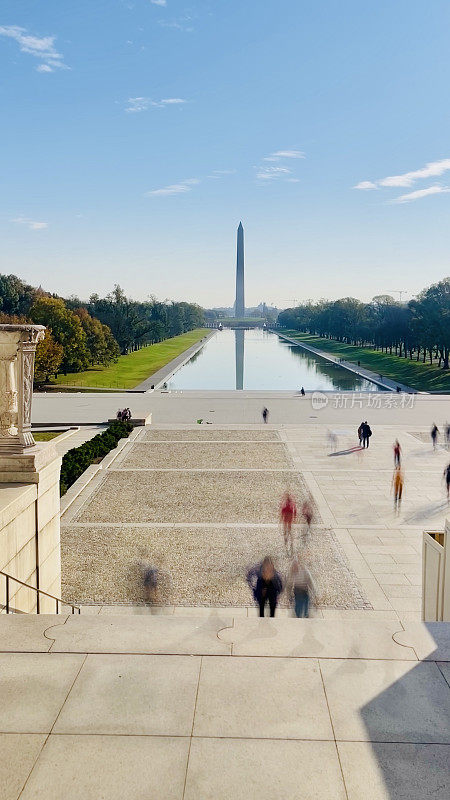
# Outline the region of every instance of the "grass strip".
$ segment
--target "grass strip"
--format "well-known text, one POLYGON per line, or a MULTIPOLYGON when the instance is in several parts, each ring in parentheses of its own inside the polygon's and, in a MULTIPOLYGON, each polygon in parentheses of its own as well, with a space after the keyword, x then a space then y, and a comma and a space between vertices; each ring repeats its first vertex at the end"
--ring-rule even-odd
POLYGON ((210 329, 200 328, 143 348, 124 356, 120 356, 117 362, 106 367, 96 366, 79 373, 60 374, 52 385, 58 385, 93 388, 108 388, 131 389, 159 370, 172 360, 210 333, 210 329))
POLYGON ((59 436, 63 433, 65 433, 67 429, 66 430, 52 431, 32 431, 33 437, 36 442, 46 442, 51 440, 59 436))

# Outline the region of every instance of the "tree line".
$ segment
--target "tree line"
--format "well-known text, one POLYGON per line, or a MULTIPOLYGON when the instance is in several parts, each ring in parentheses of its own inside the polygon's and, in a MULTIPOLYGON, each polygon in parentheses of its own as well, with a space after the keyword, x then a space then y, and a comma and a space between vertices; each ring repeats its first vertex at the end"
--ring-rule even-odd
POLYGON ((199 305, 181 301, 159 301, 151 295, 147 301, 138 301, 127 298, 120 286, 116 285, 111 293, 102 299, 96 294, 91 295, 88 303, 82 303, 78 298, 72 297, 67 301, 70 307, 84 306, 89 313, 110 328, 123 355, 142 346, 164 340, 203 326, 205 322, 205 312, 199 305))
POLYGON ((93 294, 87 303, 75 297, 66 299, 33 287, 13 275, 0 275, 0 323, 23 323, 30 322, 45 325, 47 329, 44 340, 37 346, 35 368, 35 381, 38 385, 48 382, 52 376, 82 371, 96 365, 106 366, 117 360, 120 354, 125 354, 142 346, 177 335, 204 324, 203 310, 197 305, 181 302, 176 303, 160 302, 153 298, 142 303, 128 298, 118 285, 105 299, 93 294))
POLYGON ((449 369, 450 337, 450 278, 446 278, 420 292, 415 298, 406 303, 396 302, 390 295, 378 295, 368 304, 351 297, 342 298, 334 301, 322 300, 318 302, 309 301, 281 312, 277 318, 280 326, 359 346, 368 346, 396 356, 439 365, 444 369, 449 369))

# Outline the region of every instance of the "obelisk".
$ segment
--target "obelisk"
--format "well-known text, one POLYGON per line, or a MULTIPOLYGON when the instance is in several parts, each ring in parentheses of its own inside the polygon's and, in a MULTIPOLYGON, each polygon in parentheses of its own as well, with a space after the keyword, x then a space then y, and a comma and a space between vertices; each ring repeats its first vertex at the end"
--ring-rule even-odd
POLYGON ((236 290, 235 313, 235 318, 243 319, 245 315, 244 284, 244 232, 242 222, 240 222, 237 231, 237 255, 236 278, 236 290))

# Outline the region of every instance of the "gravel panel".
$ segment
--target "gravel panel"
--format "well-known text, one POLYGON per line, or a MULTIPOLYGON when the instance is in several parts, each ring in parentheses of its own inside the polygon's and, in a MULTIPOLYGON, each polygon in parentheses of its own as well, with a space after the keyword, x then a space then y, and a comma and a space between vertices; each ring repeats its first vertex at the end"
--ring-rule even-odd
POLYGON ((88 502, 79 512, 76 521, 91 522, 141 522, 156 523, 160 522, 231 523, 277 523, 280 498, 288 488, 299 501, 306 493, 305 484, 298 474, 290 472, 258 472, 254 471, 226 473, 222 472, 142 472, 133 470, 129 472, 115 472, 107 473, 104 480, 88 502))
POLYGON ((176 430, 151 428, 145 431, 144 441, 251 441, 280 441, 279 437, 276 431, 253 430, 217 430, 219 429, 212 430, 208 427, 198 427, 194 429, 186 429, 176 430))
POLYGON ((215 443, 181 443, 175 443, 134 444, 127 449, 126 456, 120 463, 120 467, 127 468, 147 469, 152 468, 178 468, 182 469, 199 468, 225 469, 229 468, 246 469, 258 468, 275 469, 279 468, 286 469, 292 468, 292 463, 283 444, 274 442, 268 443, 225 444, 215 443))
MULTIPOLYGON (((61 530, 62 578, 63 597, 74 602, 92 602, 101 603, 140 602, 144 600, 139 564, 143 559, 158 568, 161 577, 159 603, 174 605, 196 605, 241 606, 252 602, 251 594, 245 580, 246 569, 268 554, 272 555, 282 576, 286 575, 288 568, 281 532, 274 528, 216 528, 100 527, 78 527, 69 525, 61 530)), ((327 608, 371 608, 332 531, 318 527, 312 531, 307 547, 307 560, 318 590, 318 605, 327 608)), ((283 593, 280 605, 288 605, 283 593)))

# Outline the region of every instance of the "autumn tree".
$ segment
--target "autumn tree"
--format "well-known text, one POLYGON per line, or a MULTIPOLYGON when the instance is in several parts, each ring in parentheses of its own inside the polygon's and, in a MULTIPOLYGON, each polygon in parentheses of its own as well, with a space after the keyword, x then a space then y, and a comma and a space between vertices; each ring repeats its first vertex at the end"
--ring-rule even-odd
POLYGON ((119 353, 119 348, 108 326, 104 325, 97 319, 92 317, 85 308, 79 307, 74 312, 79 318, 86 337, 86 343, 89 355, 91 365, 97 364, 106 366, 116 359, 119 353))
POLYGON ((50 329, 54 341, 63 347, 63 355, 61 363, 61 371, 65 374, 80 371, 87 368, 90 363, 89 352, 87 346, 87 339, 79 317, 67 307, 62 299, 42 296, 37 297, 30 310, 29 315, 33 322, 44 325, 50 329))
POLYGON ((50 380, 50 376, 57 375, 63 359, 63 349, 62 345, 55 341, 49 329, 46 329, 44 339, 38 343, 36 350, 34 379, 36 384, 39 385, 46 383, 50 380))

